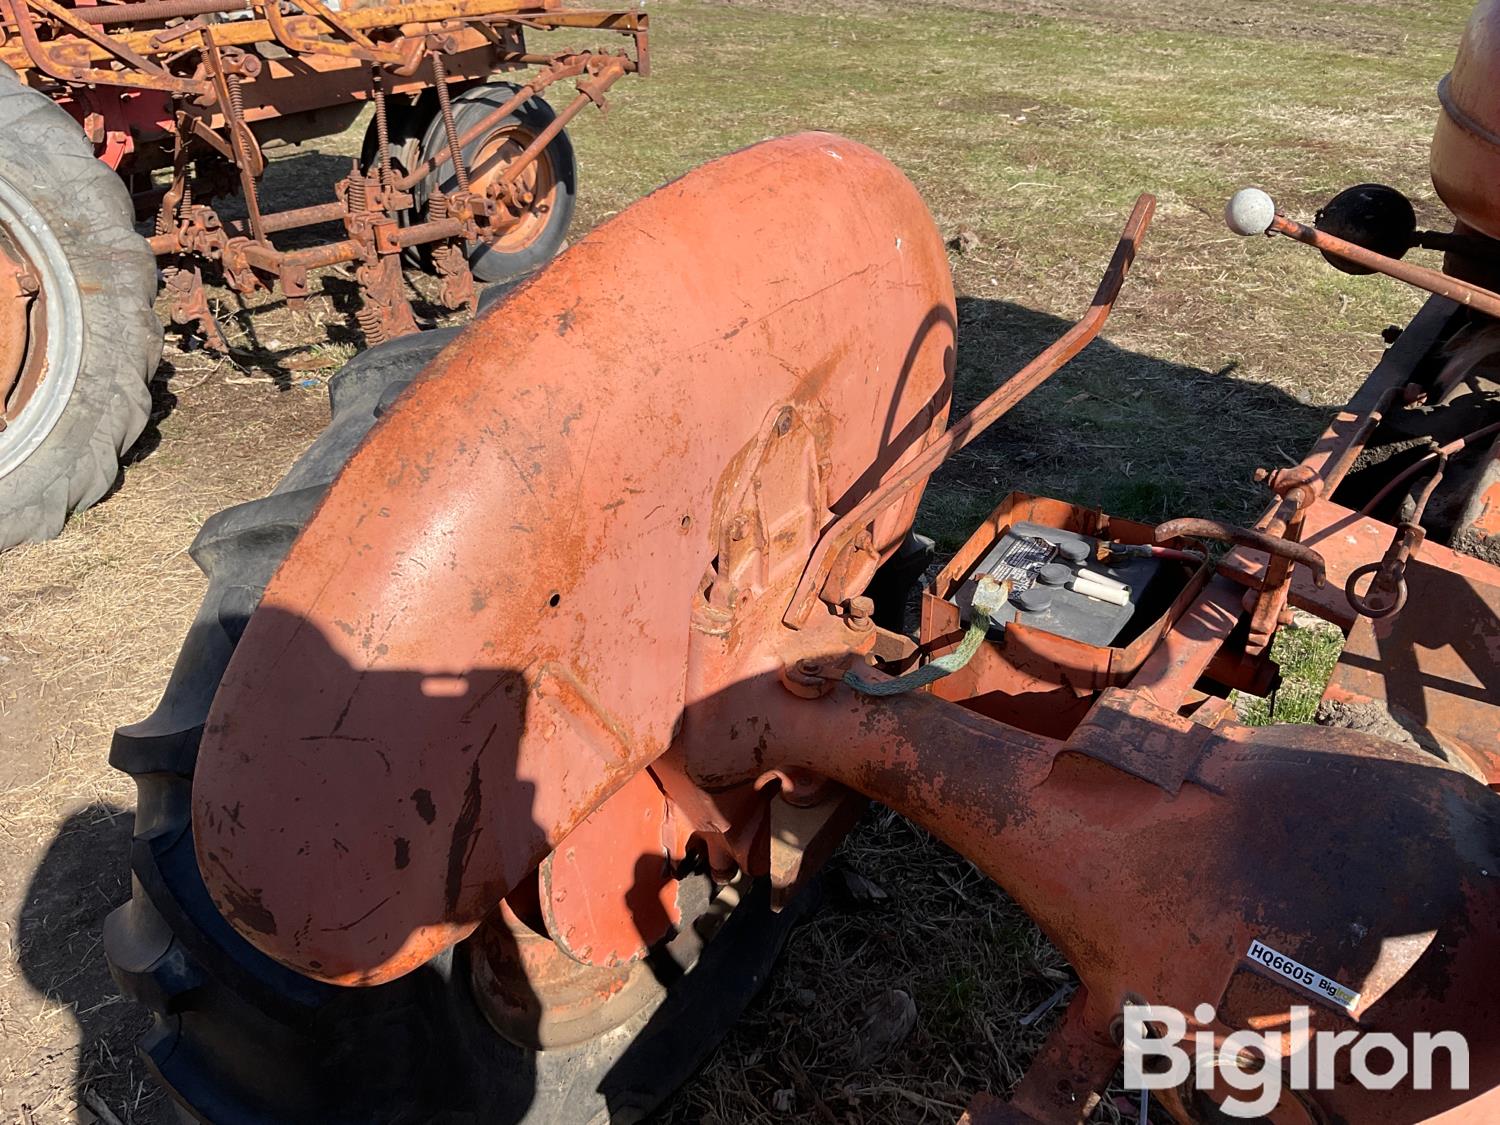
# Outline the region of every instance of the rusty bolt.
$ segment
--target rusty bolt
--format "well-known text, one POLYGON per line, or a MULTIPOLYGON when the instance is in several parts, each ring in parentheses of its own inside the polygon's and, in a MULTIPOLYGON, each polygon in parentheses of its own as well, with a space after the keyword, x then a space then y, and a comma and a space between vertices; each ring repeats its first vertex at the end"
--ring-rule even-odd
POLYGON ((774 425, 775 433, 779 436, 784 436, 789 433, 792 426, 793 416, 793 409, 789 406, 784 406, 777 416, 774 425))
POLYGON ((1264 483, 1271 477, 1272 471, 1263 467, 1257 467, 1252 474, 1252 480, 1257 483, 1264 483))
POLYGON ((824 663, 814 659, 802 658, 791 664, 783 667, 781 674, 781 682, 792 694, 805 699, 816 699, 826 694, 834 688, 834 682, 824 677, 824 663))
POLYGON ((846 615, 846 623, 850 628, 860 631, 869 630, 873 624, 871 618, 874 608, 874 601, 867 596, 857 596, 847 600, 844 604, 846 615))
POLYGON ((730 531, 730 539, 734 542, 742 541, 749 535, 749 519, 744 513, 733 518, 730 531))

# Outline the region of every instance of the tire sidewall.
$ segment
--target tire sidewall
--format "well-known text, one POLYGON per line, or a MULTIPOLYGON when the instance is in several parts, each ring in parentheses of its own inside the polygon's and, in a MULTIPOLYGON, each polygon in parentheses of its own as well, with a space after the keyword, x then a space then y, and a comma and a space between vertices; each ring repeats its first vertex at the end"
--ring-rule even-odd
MULTIPOLYGON (((528 246, 513 252, 499 251, 479 241, 470 245, 469 260, 476 279, 483 283, 493 283, 528 274, 550 261, 561 250, 573 217, 576 193, 576 158, 565 129, 556 136, 541 155, 551 163, 556 185, 554 209, 540 235, 528 246)), ((473 86, 453 96, 454 120, 460 135, 514 95, 518 87, 500 83, 473 86)), ((536 133, 546 128, 557 116, 549 104, 540 97, 532 97, 496 125, 496 131, 519 126, 536 133)), ((451 159, 445 161, 418 188, 417 206, 423 209, 434 190, 454 191, 458 187, 451 159)), ((446 142, 441 116, 435 114, 422 140, 422 155, 435 154, 446 142)), ((474 156, 493 135, 493 131, 475 139, 463 149, 466 163, 472 164, 474 156)))
POLYGON ((119 453, 138 436, 149 416, 150 398, 147 385, 160 359, 163 334, 153 311, 157 277, 154 256, 134 227, 133 205, 122 181, 96 158, 75 121, 43 95, 0 75, 0 104, 12 109, 0 126, 0 165, 8 182, 28 199, 58 243, 80 297, 81 350, 72 390, 55 423, 25 461, 0 478, 0 548, 12 541, 11 524, 21 527, 19 538, 43 538, 57 533, 68 511, 96 501, 116 479, 119 453))

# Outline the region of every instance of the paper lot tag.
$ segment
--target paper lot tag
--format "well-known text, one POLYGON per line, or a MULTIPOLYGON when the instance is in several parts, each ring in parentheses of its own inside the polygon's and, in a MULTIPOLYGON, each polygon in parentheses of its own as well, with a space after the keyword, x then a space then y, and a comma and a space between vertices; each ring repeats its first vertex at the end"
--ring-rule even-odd
POLYGON ((1251 945, 1246 955, 1248 959, 1292 981, 1337 1007, 1349 1012, 1353 1011, 1359 1003, 1360 995, 1357 991, 1340 984, 1323 974, 1309 968, 1256 940, 1251 945))

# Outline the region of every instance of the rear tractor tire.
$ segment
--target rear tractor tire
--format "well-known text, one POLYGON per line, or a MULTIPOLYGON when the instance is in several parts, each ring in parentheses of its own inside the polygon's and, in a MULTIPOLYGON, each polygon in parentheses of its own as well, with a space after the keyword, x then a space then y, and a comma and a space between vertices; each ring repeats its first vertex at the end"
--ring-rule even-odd
POLYGON ((117 479, 119 455, 137 439, 150 415, 149 383, 160 358, 163 332, 152 308, 158 286, 155 259, 145 240, 134 231, 132 201, 119 176, 98 160, 77 122, 45 95, 0 72, 0 423, 0 549, 57 535, 69 513, 97 502, 117 479))
POLYGON ((140 1053, 188 1118, 217 1123, 315 1123, 523 1122, 551 1125, 639 1121, 687 1079, 758 993, 794 924, 816 903, 816 883, 780 914, 771 912, 765 886, 713 889, 706 875, 682 872, 678 892, 684 923, 644 960, 619 971, 583 968, 505 906, 465 942, 397 981, 371 988, 339 988, 305 978, 255 951, 218 913, 204 887, 195 858, 190 810, 196 752, 211 703, 244 626, 289 547, 365 434, 409 381, 458 331, 441 329, 396 339, 361 354, 331 382, 332 422, 268 497, 211 516, 191 549, 210 584, 158 708, 148 719, 116 731, 110 762, 136 780, 138 800, 131 860, 133 895, 105 923, 105 952, 119 987, 154 1017, 140 1053))

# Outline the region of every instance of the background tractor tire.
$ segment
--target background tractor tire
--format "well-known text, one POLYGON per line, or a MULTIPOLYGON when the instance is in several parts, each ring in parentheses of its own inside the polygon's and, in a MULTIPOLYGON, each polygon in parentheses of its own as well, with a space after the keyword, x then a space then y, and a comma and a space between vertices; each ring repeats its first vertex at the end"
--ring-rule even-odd
POLYGON ((0 308, 0 333, 16 344, 25 335, 24 353, 13 363, 5 360, 7 340, 0 340, 0 392, 6 398, 6 424, 0 432, 0 548, 57 535, 70 511, 84 508, 101 498, 117 478, 119 457, 144 429, 150 410, 149 382, 161 356, 162 330, 153 308, 158 283, 155 259, 144 239, 135 232, 132 202, 123 183, 95 154, 76 121, 44 95, 0 73, 0 259, 21 265, 38 290, 13 321, 0 308))
POLYGON ((816 905, 817 884, 779 915, 771 912, 763 885, 747 893, 706 943, 688 926, 649 962, 661 988, 652 1003, 621 1025, 570 1047, 527 1051, 492 1030, 470 992, 468 941, 399 980, 373 988, 340 988, 311 980, 275 963, 249 945, 217 912, 202 882, 194 853, 190 810, 195 757, 208 710, 231 654, 269 579, 343 465, 382 412, 458 329, 444 329, 403 337, 364 352, 332 379, 332 422, 269 496, 211 516, 190 549, 210 584, 158 708, 148 719, 116 731, 110 762, 136 779, 138 798, 131 857, 133 897, 108 917, 103 947, 120 989, 151 1012, 154 1025, 139 1045, 143 1058, 188 1117, 220 1124, 258 1122, 299 1123, 536 1122, 557 1125, 639 1121, 691 1075, 760 990, 792 926, 816 905))
MULTIPOLYGON (((424 90, 414 103, 402 98, 387 99, 389 153, 393 174, 398 179, 408 173, 420 161, 422 140, 428 125, 439 110, 435 90, 424 90)), ((362 144, 360 160, 362 172, 367 175, 377 174, 379 167, 379 147, 376 123, 372 117, 367 127, 362 144)), ((406 247, 402 252, 402 261, 411 267, 424 268, 427 264, 422 245, 406 247)), ((401 227, 409 226, 416 221, 417 207, 398 211, 396 218, 401 227)))
MULTIPOLYGON (((575 210, 576 162, 570 139, 564 129, 546 148, 524 175, 538 198, 518 223, 490 243, 476 242, 469 246, 470 268, 479 282, 500 282, 532 272, 560 252, 575 210)), ((508 146, 514 156, 553 121, 556 113, 541 96, 533 96, 488 132, 463 148, 466 167, 472 169, 498 149, 508 146)), ((477 85, 453 96, 452 104, 459 136, 513 96, 517 88, 506 84, 477 85)), ((453 164, 450 158, 413 191, 417 211, 422 212, 434 189, 453 192, 458 187, 453 164)), ((421 144, 421 159, 427 159, 447 144, 441 116, 434 114, 421 144)), ((471 187, 478 191, 486 180, 499 176, 503 163, 471 187)))

